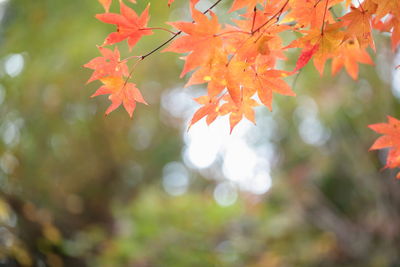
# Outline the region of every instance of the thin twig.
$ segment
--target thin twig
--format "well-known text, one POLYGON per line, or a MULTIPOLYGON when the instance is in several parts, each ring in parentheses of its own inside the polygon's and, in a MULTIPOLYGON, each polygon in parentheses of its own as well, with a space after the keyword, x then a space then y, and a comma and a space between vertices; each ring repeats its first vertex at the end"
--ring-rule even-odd
POLYGON ((294 91, 299 77, 301 73, 302 69, 300 69, 295 77, 295 78, 292 84, 292 88, 294 91))
POLYGON ((254 8, 253 19, 252 23, 251 32, 253 32, 255 24, 256 17, 257 13, 257 7, 255 6, 254 8))
POLYGON ((130 71, 129 75, 125 81, 123 86, 122 89, 124 89, 126 85, 128 82, 128 81, 131 77, 134 71, 136 66, 142 59, 140 57, 134 64, 132 67, 131 71, 130 71))
MULTIPOLYGON (((182 31, 180 31, 174 34, 174 35, 158 46, 149 52, 141 56, 141 58, 142 60, 154 53, 176 38, 176 37, 182 33, 182 31)), ((223 0, 217 0, 215 3, 202 13, 204 14, 208 13, 208 12, 222 1, 223 0)))
POLYGON ((253 33, 253 34, 260 30, 262 28, 275 18, 280 16, 285 8, 289 2, 289 0, 287 0, 280 10, 264 23, 260 26, 251 32, 253 33))
POLYGON ((172 34, 176 34, 176 32, 174 32, 165 28, 161 27, 150 27, 146 28, 142 28, 138 30, 162 30, 168 32, 172 34))

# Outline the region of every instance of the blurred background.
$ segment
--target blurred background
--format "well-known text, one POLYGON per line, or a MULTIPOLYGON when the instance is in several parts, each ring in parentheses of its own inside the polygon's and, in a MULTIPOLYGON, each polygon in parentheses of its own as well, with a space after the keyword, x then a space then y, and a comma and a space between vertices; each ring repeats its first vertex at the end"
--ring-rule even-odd
MULTIPOLYGON (((257 126, 243 120, 230 136, 227 118, 221 118, 208 128, 203 120, 187 131, 188 122, 198 105, 191 98, 204 94, 204 86, 183 88, 186 79, 178 79, 183 64, 178 55, 170 53, 156 53, 137 66, 134 79, 150 106, 138 105, 132 120, 121 107, 106 118, 102 115, 109 104, 107 97, 88 98, 101 83, 85 84, 92 71, 81 66, 99 54, 96 48, 115 27, 98 22, 93 15, 104 12, 97 1, 25 0, 0 0, 0 266, 266 266, 400 266, 400 186, 393 170, 380 171, 385 162, 386 152, 367 152, 378 135, 367 128, 368 124, 386 121, 386 115, 400 117, 400 71, 395 73, 394 66, 400 64, 400 55, 391 51, 388 36, 376 36, 378 54, 374 56, 375 66, 360 66, 360 80, 354 81, 343 71, 333 78, 328 67, 324 76, 320 77, 311 63, 302 71, 293 87, 298 97, 275 96, 273 113, 262 107, 257 109, 257 126)), ((190 20, 186 0, 177 1, 170 10, 166 6, 166 1, 154 0, 151 4, 151 27, 162 26, 165 21, 190 20)), ((157 32, 144 39, 130 54, 126 46, 120 46, 124 58, 135 53, 140 55, 169 37, 168 33, 157 32)), ((293 69, 298 51, 290 51, 288 64, 280 67, 293 69)), ((215 9, 223 14, 232 1, 225 1, 215 9)), ((134 10, 141 12, 148 1, 139 1, 134 10)), ((198 6, 203 11, 213 3, 202 0, 198 6)), ((118 10, 117 0, 111 10, 118 10)))

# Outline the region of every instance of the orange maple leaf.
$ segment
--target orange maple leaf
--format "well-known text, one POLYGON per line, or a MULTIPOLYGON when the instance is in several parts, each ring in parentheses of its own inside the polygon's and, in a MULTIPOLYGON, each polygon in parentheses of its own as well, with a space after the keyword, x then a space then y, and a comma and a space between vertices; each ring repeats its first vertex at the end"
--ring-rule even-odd
POLYGON ((99 88, 91 97, 94 97, 100 95, 110 94, 109 99, 112 103, 108 108, 105 113, 107 115, 111 112, 117 108, 122 104, 131 118, 137 102, 139 102, 148 105, 134 83, 126 83, 122 77, 109 76, 104 78, 100 79, 104 85, 99 88))
POLYGON ((195 5, 198 1, 191 0, 191 11, 194 22, 170 22, 171 25, 183 32, 187 34, 173 41, 164 51, 168 51, 180 53, 184 53, 191 52, 185 59, 185 64, 181 74, 181 78, 188 72, 205 64, 213 55, 214 49, 218 48, 221 44, 221 39, 215 35, 220 31, 220 25, 216 16, 213 12, 210 12, 212 18, 209 20, 206 15, 195 9, 195 5))
POLYGON ((351 39, 341 44, 341 45, 336 51, 333 57, 332 62, 332 74, 334 75, 344 66, 348 74, 355 80, 357 79, 358 75, 358 69, 359 71, 358 63, 370 64, 370 65, 374 64, 371 58, 365 49, 359 46, 357 39, 351 39))
POLYGON ((235 0, 232 5, 229 11, 230 12, 232 12, 245 7, 249 10, 253 10, 254 7, 259 3, 263 3, 266 1, 264 0, 235 0))
POLYGON ((111 13, 97 14, 96 18, 105 23, 111 24, 115 24, 117 27, 117 32, 110 33, 105 40, 103 45, 109 45, 117 43, 127 39, 130 49, 139 41, 142 36, 147 35, 151 35, 152 31, 146 27, 149 19, 149 4, 139 17, 136 12, 124 4, 121 0, 120 3, 120 14, 111 13))
POLYGON ((347 26, 346 31, 344 38, 346 40, 356 38, 361 47, 364 48, 369 45, 375 50, 375 46, 374 41, 372 35, 372 30, 371 19, 372 13, 368 12, 368 10, 364 10, 363 6, 356 8, 352 6, 351 11, 339 19, 343 20, 343 25, 347 26))
POLYGON ((201 68, 199 68, 192 74, 185 87, 195 84, 208 83, 208 94, 211 98, 215 97, 221 93, 225 89, 227 84, 225 78, 227 71, 227 65, 228 61, 227 58, 227 54, 221 49, 215 49, 213 54, 208 59, 201 68))
MULTIPOLYGON (((385 167, 383 168, 395 168, 400 166, 400 121, 390 116, 386 116, 388 117, 388 123, 380 123, 367 126, 378 133, 383 134, 383 136, 379 137, 374 143, 369 150, 378 150, 384 148, 389 148, 389 151, 385 167)), ((398 173, 396 177, 400 180, 400 173, 398 173)))
POLYGON ((193 124, 197 122, 203 118, 206 117, 206 121, 207 125, 210 125, 218 116, 219 115, 218 110, 219 99, 215 98, 216 97, 210 98, 210 97, 206 95, 207 96, 203 96, 193 99, 204 107, 199 108, 194 114, 190 122, 189 127, 190 128, 193 124))
POLYGON ((84 67, 94 69, 94 71, 87 83, 89 83, 95 80, 108 76, 128 76, 129 74, 128 68, 125 61, 120 62, 120 53, 117 46, 113 51, 109 49, 101 47, 97 47, 102 55, 102 57, 97 57, 91 60, 91 61, 84 65, 84 67))
POLYGON ((326 7, 328 9, 333 6, 342 1, 340 0, 322 0, 318 1, 302 0, 290 0, 290 10, 286 17, 285 16, 285 21, 295 21, 298 27, 302 27, 301 28, 310 26, 312 28, 321 28, 324 23, 324 18, 327 23, 333 23, 334 21, 333 17, 329 13, 325 12, 326 7))
POLYGON ((222 99, 228 101, 222 105, 219 109, 219 113, 223 116, 223 115, 230 114, 229 120, 230 122, 230 130, 231 134, 234 127, 242 120, 243 116, 255 124, 255 113, 253 107, 260 105, 253 99, 247 96, 244 96, 240 104, 235 103, 229 95, 225 95, 222 99))
POLYGON ((258 55, 270 55, 272 60, 270 63, 274 65, 276 59, 286 59, 286 57, 283 53, 282 40, 278 34, 290 28, 286 25, 265 24, 265 21, 268 21, 268 17, 265 12, 256 11, 255 20, 247 15, 245 16, 246 20, 233 20, 239 27, 228 26, 222 31, 221 36, 225 33, 231 33, 228 37, 222 36, 224 43, 228 50, 235 55, 235 57, 247 62, 254 62, 258 55), (260 29, 256 31, 255 29, 260 29))
POLYGON ((279 70, 269 69, 264 69, 261 67, 259 67, 256 72, 254 78, 254 84, 261 102, 271 110, 272 110, 272 104, 273 92, 278 93, 283 95, 292 96, 296 96, 295 92, 293 92, 291 88, 282 78, 288 75, 288 72, 283 71, 279 70))

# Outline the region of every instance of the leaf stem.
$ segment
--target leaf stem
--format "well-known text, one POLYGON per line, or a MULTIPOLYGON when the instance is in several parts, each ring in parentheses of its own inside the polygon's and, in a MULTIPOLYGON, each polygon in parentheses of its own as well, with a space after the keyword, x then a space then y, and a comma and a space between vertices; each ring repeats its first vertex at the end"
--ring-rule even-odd
POLYGON ((137 64, 141 61, 142 61, 142 58, 139 58, 134 64, 132 67, 131 71, 129 72, 129 76, 127 77, 121 90, 125 88, 126 84, 127 84, 129 79, 131 78, 137 64))
POLYGON ((141 58, 141 56, 130 56, 124 59, 119 61, 120 63, 128 61, 133 58, 141 58))

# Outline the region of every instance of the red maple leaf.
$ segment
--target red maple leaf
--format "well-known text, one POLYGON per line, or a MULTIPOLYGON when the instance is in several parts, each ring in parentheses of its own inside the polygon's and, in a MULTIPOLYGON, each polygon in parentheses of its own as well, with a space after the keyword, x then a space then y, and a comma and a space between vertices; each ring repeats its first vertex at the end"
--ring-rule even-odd
POLYGON ((319 45, 318 43, 314 45, 309 45, 309 46, 304 48, 301 53, 296 63, 296 68, 291 72, 294 73, 301 69, 307 64, 314 54, 318 51, 319 47, 319 45))
POLYGON ((117 27, 117 32, 110 33, 105 40, 103 45, 109 45, 117 43, 127 39, 130 48, 134 47, 141 37, 145 35, 151 35, 152 31, 146 27, 149 19, 149 4, 139 17, 136 12, 127 6, 120 0, 120 14, 111 13, 97 14, 96 18, 105 23, 111 24, 115 24, 117 27))
POLYGON ((89 83, 95 80, 100 79, 107 76, 128 76, 129 74, 128 68, 125 61, 120 62, 120 53, 117 47, 113 50, 101 47, 97 47, 102 55, 102 57, 97 57, 91 60, 91 61, 84 65, 84 67, 94 69, 94 71, 87 83, 89 83))

